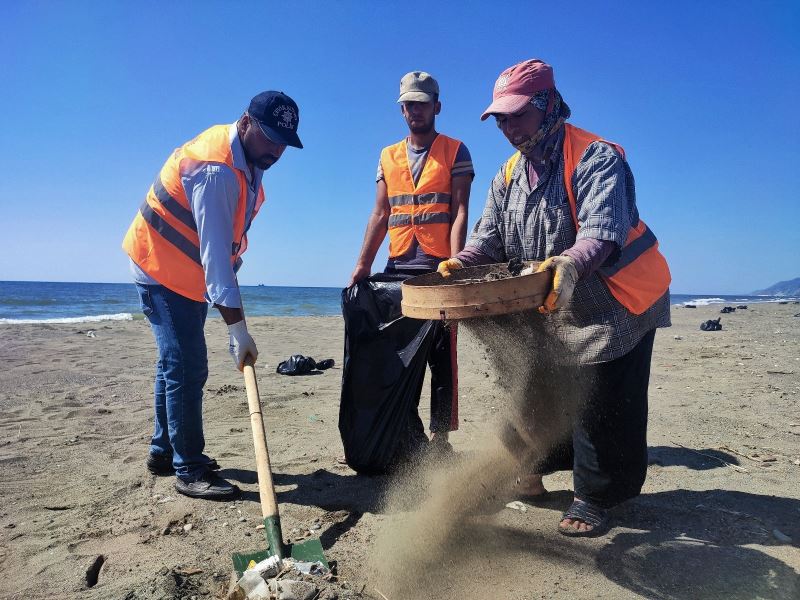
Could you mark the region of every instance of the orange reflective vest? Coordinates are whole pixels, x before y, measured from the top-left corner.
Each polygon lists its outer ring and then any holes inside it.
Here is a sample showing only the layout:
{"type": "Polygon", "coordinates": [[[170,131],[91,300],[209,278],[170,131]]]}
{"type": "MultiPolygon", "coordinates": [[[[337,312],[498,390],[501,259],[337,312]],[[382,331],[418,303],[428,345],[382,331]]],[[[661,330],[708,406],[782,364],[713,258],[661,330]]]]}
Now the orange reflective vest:
{"type": "Polygon", "coordinates": [[[390,241],[389,256],[393,258],[409,252],[415,237],[425,253],[437,257],[445,258],[450,256],[450,230],[451,172],[460,144],[458,140],[439,134],[431,146],[422,172],[415,186],[408,161],[406,140],[383,149],[380,160],[391,210],[388,225],[390,241]]]}
{"type": "MultiPolygon", "coordinates": [[[[197,228],[181,178],[203,163],[220,163],[232,168],[240,185],[233,227],[233,241],[230,257],[233,266],[247,248],[246,227],[247,174],[233,166],[229,125],[218,125],[210,128],[174,151],[165,163],[148,192],[123,241],[122,247],[135,263],[152,278],[169,289],[195,301],[205,301],[206,283],[200,256],[197,228]]],[[[255,216],[264,200],[263,189],[260,185],[251,220],[255,216]]]]}
{"type": "MultiPolygon", "coordinates": [[[[630,230],[619,260],[614,266],[600,268],[599,272],[613,296],[627,309],[635,315],[642,314],[664,295],[671,281],[671,275],[665,258],[658,250],[658,241],[653,233],[641,219],[630,230]]],[[[623,148],[617,144],[609,142],[594,134],[570,125],[566,123],[563,147],[564,163],[564,183],[576,229],[581,229],[577,216],[577,207],[575,195],[571,182],[576,168],[587,147],[595,141],[601,141],[614,147],[624,159],[625,154],[623,148]]],[[[506,186],[510,182],[513,169],[521,156],[518,151],[505,163],[505,176],[506,186]]]]}

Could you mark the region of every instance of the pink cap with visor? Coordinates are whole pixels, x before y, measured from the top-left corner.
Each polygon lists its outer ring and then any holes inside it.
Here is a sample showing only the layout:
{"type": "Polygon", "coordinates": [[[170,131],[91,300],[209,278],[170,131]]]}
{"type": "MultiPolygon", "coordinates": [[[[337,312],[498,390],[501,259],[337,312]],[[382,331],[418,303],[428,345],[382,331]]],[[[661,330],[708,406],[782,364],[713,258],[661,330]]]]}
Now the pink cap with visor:
{"type": "Polygon", "coordinates": [[[494,86],[492,102],[481,116],[481,120],[486,120],[491,114],[509,114],[519,112],[537,92],[555,87],[552,66],[538,59],[529,59],[506,69],[499,76],[494,86]]]}

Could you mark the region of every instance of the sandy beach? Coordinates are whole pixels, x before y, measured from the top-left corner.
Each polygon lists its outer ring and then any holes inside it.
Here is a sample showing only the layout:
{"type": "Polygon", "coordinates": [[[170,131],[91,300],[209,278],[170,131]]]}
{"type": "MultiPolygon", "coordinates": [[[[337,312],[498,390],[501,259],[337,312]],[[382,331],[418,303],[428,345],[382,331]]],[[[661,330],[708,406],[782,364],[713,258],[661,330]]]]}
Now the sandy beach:
{"type": "MultiPolygon", "coordinates": [[[[471,518],[459,534],[426,557],[425,570],[437,583],[424,591],[395,591],[388,600],[418,599],[651,598],[799,599],[800,593],[800,304],[759,304],[722,316],[718,305],[673,309],[673,327],[657,332],[650,385],[650,467],[642,496],[615,509],[613,529],[601,539],[568,539],[555,532],[559,517],[571,499],[571,476],[562,472],[544,478],[553,498],[547,505],[471,518]],[[724,330],[700,332],[700,322],[721,316],[724,330]]],[[[263,549],[253,451],[243,380],[231,364],[223,322],[216,317],[206,326],[210,365],[204,408],[206,452],[222,464],[222,474],[243,488],[240,501],[221,503],[184,498],[175,492],[172,477],[152,477],[144,468],[152,424],[151,392],[155,347],[146,321],[64,325],[0,325],[0,466],[0,598],[58,598],[137,599],[222,597],[228,586],[232,552],[263,549]],[[86,576],[101,555],[103,563],[95,583],[86,576]]],[[[376,556],[377,532],[409,523],[409,511],[388,508],[383,499],[394,484],[391,477],[362,478],[334,459],[342,452],[337,425],[343,337],[340,317],[252,318],[250,328],[261,350],[257,369],[285,536],[319,535],[328,559],[336,563],[340,597],[381,598],[370,575],[376,560],[391,570],[391,556],[376,556]],[[317,375],[291,378],[274,373],[277,363],[295,353],[336,360],[336,367],[317,375]]],[[[481,345],[463,329],[459,339],[461,428],[450,437],[455,448],[469,461],[490,423],[502,415],[503,399],[481,345]]],[[[423,421],[427,419],[427,395],[423,391],[423,421]]]]}

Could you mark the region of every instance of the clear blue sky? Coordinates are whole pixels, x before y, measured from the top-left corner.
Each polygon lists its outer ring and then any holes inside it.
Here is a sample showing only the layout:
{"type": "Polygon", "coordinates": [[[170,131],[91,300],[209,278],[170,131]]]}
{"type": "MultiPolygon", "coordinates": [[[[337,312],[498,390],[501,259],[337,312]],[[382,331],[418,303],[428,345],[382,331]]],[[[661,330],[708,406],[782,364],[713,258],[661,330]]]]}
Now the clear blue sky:
{"type": "MultiPolygon", "coordinates": [[[[436,128],[467,143],[477,169],[470,205],[470,226],[479,218],[491,177],[512,150],[492,123],[478,121],[499,71],[520,60],[538,56],[554,65],[557,86],[573,110],[572,122],[624,145],[636,176],[639,211],[658,236],[673,271],[673,293],[739,293],[800,276],[799,178],[800,160],[800,3],[794,1],[613,3],[583,1],[563,2],[144,2],[2,2],[0,48],[0,163],[0,208],[5,251],[0,254],[0,280],[128,281],[127,263],[119,243],[154,176],[171,150],[212,124],[235,121],[254,94],[266,89],[283,89],[300,104],[303,150],[289,149],[263,180],[268,202],[254,224],[240,280],[245,284],[342,286],[353,268],[374,196],[374,173],[380,149],[407,133],[395,102],[400,77],[409,70],[429,70],[440,82],[443,107],[436,128]]],[[[373,268],[382,269],[386,254],[384,247],[373,268]]]]}

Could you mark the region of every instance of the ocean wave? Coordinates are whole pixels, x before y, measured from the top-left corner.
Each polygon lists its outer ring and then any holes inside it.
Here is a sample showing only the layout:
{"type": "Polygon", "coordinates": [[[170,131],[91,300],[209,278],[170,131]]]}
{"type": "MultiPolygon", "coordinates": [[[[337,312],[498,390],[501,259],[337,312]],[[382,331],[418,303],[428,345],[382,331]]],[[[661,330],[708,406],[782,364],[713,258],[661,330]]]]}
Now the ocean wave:
{"type": "Polygon", "coordinates": [[[781,297],[761,295],[762,296],[736,297],[731,298],[707,297],[695,298],[674,303],[677,306],[682,306],[688,304],[699,306],[706,306],[714,304],[727,304],[731,305],[742,304],[777,303],[781,303],[798,302],[800,298],[794,297],[781,297]]]}
{"type": "Polygon", "coordinates": [[[711,297],[709,298],[699,298],[690,300],[683,303],[684,304],[693,304],[699,306],[703,306],[712,304],[725,303],[726,301],[725,299],[717,297],[711,297]]]}
{"type": "Polygon", "coordinates": [[[118,313],[116,314],[93,315],[89,316],[40,319],[20,319],[0,318],[0,324],[67,324],[91,322],[104,321],[132,321],[134,316],[130,313],[118,313]]]}

